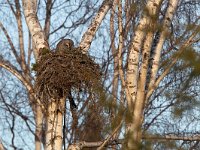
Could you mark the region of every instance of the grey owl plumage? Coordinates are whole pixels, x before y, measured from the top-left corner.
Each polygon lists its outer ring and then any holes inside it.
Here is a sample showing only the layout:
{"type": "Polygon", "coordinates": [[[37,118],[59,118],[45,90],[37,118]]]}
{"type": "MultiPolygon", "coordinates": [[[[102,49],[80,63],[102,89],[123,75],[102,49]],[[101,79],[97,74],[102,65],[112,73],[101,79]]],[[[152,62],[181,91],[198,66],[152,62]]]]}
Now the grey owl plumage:
{"type": "Polygon", "coordinates": [[[57,44],[56,51],[57,52],[61,53],[69,51],[73,49],[74,47],[74,42],[70,39],[64,39],[62,40],[57,44]]]}

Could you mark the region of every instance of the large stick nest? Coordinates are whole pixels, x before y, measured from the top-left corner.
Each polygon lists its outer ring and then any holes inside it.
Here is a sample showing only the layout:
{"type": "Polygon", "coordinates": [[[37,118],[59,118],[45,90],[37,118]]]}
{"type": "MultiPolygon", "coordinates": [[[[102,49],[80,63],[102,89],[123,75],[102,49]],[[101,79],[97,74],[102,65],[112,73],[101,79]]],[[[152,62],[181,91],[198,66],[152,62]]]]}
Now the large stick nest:
{"type": "Polygon", "coordinates": [[[99,65],[98,65],[87,55],[82,53],[78,48],[74,48],[74,49],[65,50],[65,51],[54,52],[50,52],[50,51],[47,53],[42,55],[40,59],[37,63],[37,67],[35,68],[36,72],[36,80],[35,89],[38,96],[43,102],[48,103],[49,98],[59,99],[63,97],[64,96],[66,96],[71,89],[90,89],[100,82],[100,72],[99,65]]]}

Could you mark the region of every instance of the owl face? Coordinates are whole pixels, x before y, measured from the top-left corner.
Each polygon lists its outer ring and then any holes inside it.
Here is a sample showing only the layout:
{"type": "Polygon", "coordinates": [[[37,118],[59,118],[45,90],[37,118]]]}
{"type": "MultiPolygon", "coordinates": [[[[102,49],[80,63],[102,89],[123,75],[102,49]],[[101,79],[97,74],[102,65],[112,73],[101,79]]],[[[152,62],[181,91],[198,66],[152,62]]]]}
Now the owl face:
{"type": "Polygon", "coordinates": [[[60,41],[57,45],[56,50],[59,51],[65,50],[68,49],[69,50],[73,48],[74,46],[74,42],[70,39],[64,39],[60,41]]]}
{"type": "Polygon", "coordinates": [[[64,46],[70,49],[74,47],[74,42],[70,39],[66,39],[62,42],[64,42],[64,46]]]}

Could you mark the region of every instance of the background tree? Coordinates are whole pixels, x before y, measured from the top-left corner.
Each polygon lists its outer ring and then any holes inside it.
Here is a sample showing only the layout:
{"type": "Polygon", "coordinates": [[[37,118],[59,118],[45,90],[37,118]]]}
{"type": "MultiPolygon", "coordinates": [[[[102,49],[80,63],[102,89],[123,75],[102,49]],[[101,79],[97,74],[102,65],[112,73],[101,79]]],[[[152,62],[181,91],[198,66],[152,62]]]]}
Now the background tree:
{"type": "Polygon", "coordinates": [[[0,119],[2,123],[0,135],[4,147],[16,149],[22,148],[27,149],[34,149],[41,150],[43,145],[46,149],[60,149],[73,143],[72,147],[101,149],[110,146],[114,149],[164,149],[171,148],[194,149],[199,146],[198,128],[199,108],[198,94],[199,58],[199,5],[199,1],[173,0],[152,0],[96,1],[80,1],[44,0],[27,2],[18,0],[12,1],[0,2],[1,11],[0,32],[1,39],[0,44],[0,103],[2,115],[0,119]],[[69,38],[73,40],[76,48],[80,49],[83,54],[90,54],[100,66],[102,74],[102,85],[95,92],[88,93],[86,89],[72,89],[72,96],[79,108],[74,112],[64,97],[60,101],[63,111],[57,113],[57,104],[53,102],[48,108],[49,116],[44,117],[43,104],[34,91],[36,75],[32,68],[32,64],[39,61],[43,51],[55,49],[57,43],[64,38],[69,38]]]}

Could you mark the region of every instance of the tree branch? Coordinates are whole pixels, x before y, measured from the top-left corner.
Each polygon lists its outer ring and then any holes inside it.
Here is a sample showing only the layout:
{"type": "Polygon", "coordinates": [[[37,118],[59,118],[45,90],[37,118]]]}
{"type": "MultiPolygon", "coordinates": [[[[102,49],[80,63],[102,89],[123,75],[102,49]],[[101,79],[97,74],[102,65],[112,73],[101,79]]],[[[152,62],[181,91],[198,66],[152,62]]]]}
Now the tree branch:
{"type": "Polygon", "coordinates": [[[33,39],[34,43],[36,47],[35,52],[37,58],[36,59],[38,58],[39,54],[39,50],[45,48],[49,49],[48,43],[47,43],[44,32],[43,32],[40,24],[38,20],[38,18],[36,14],[36,8],[37,4],[36,1],[32,0],[28,1],[27,0],[23,0],[23,5],[24,13],[26,21],[27,24],[33,39]]]}
{"type": "Polygon", "coordinates": [[[15,76],[22,82],[26,82],[25,81],[21,74],[21,71],[19,70],[8,61],[2,59],[4,58],[0,55],[0,59],[1,57],[0,62],[0,67],[2,67],[10,72],[15,76]]]}
{"type": "Polygon", "coordinates": [[[18,55],[13,43],[7,31],[1,22],[0,23],[0,27],[2,30],[7,39],[9,44],[11,48],[12,53],[14,54],[15,58],[20,65],[20,61],[21,61],[18,55]]]}
{"type": "Polygon", "coordinates": [[[7,70],[20,80],[24,85],[30,93],[30,95],[33,91],[33,88],[31,84],[30,86],[30,82],[25,79],[22,74],[20,70],[19,70],[8,61],[4,60],[2,56],[0,54],[0,67],[1,67],[7,70]]]}
{"type": "Polygon", "coordinates": [[[118,67],[119,75],[122,85],[122,89],[125,90],[127,101],[130,101],[131,96],[126,85],[125,76],[123,69],[123,57],[122,52],[124,44],[123,37],[123,27],[122,12],[122,4],[120,0],[118,2],[118,22],[119,38],[118,53],[118,58],[117,56],[118,62],[118,67]]]}
{"type": "Polygon", "coordinates": [[[21,67],[25,74],[26,72],[27,74],[27,69],[25,57],[24,44],[23,28],[22,23],[22,19],[21,12],[20,8],[21,8],[19,0],[15,0],[16,9],[16,13],[15,16],[17,21],[18,29],[19,42],[20,52],[20,57],[21,61],[20,63],[21,67]]]}
{"type": "Polygon", "coordinates": [[[158,71],[159,65],[158,65],[160,61],[161,54],[162,48],[166,38],[166,35],[169,29],[169,27],[172,21],[173,17],[178,5],[178,1],[176,0],[170,0],[169,3],[169,5],[166,12],[162,27],[163,28],[160,34],[160,37],[155,49],[155,54],[153,59],[153,63],[151,71],[151,79],[149,84],[149,88],[151,88],[155,82],[157,73],[158,71]]]}
{"type": "Polygon", "coordinates": [[[92,40],[95,35],[95,34],[103,19],[114,2],[111,0],[105,0],[102,4],[98,12],[92,22],[90,26],[83,36],[80,44],[80,47],[83,53],[87,53],[88,50],[91,44],[92,40]]]}
{"type": "Polygon", "coordinates": [[[1,150],[5,150],[5,148],[2,142],[1,137],[0,140],[0,148],[1,150]]]}
{"type": "Polygon", "coordinates": [[[168,66],[166,70],[164,70],[164,71],[157,79],[154,84],[154,85],[151,86],[146,96],[146,101],[145,103],[149,102],[148,101],[148,100],[153,93],[156,88],[157,88],[164,77],[166,77],[166,76],[174,65],[175,65],[178,59],[185,49],[187,47],[194,43],[194,41],[193,41],[196,36],[199,32],[198,31],[198,27],[193,33],[188,39],[188,40],[185,41],[179,49],[179,50],[176,55],[176,56],[171,62],[168,66]]]}
{"type": "Polygon", "coordinates": [[[176,140],[191,141],[200,141],[200,135],[190,136],[185,136],[171,135],[162,136],[154,135],[149,136],[148,134],[148,136],[144,136],[143,139],[154,140],[173,140],[178,141],[176,140]]]}
{"type": "Polygon", "coordinates": [[[96,149],[99,150],[100,150],[104,148],[104,147],[116,133],[121,127],[121,126],[123,122],[123,120],[121,120],[121,122],[119,124],[115,129],[103,142],[100,146],[100,147],[96,149]]]}
{"type": "Polygon", "coordinates": [[[46,12],[45,25],[44,30],[45,36],[48,41],[49,38],[50,29],[51,15],[51,10],[53,5],[52,0],[47,0],[46,5],[46,12]]]}
{"type": "MultiPolygon", "coordinates": [[[[75,144],[70,145],[68,148],[68,150],[80,150],[84,148],[87,148],[98,147],[104,143],[101,141],[93,142],[89,142],[83,141],[75,144]]],[[[105,145],[113,145],[122,144],[124,140],[118,139],[120,140],[109,140],[107,144],[105,145]]]]}
{"type": "MultiPolygon", "coordinates": [[[[196,134],[198,135],[192,136],[186,136],[170,135],[161,136],[159,135],[143,135],[142,139],[145,140],[154,140],[163,141],[172,140],[176,141],[180,140],[187,141],[200,141],[200,135],[196,134]]],[[[84,148],[99,147],[104,142],[100,141],[94,142],[89,142],[83,141],[78,143],[77,143],[69,146],[68,150],[80,150],[84,148]]],[[[107,144],[106,146],[111,145],[115,145],[122,144],[124,143],[124,139],[116,139],[114,140],[110,140],[107,144]]]]}
{"type": "MultiPolygon", "coordinates": [[[[135,34],[133,38],[132,37],[131,42],[128,59],[127,79],[127,87],[129,92],[131,96],[130,101],[127,101],[129,109],[130,110],[132,110],[132,108],[135,102],[136,98],[138,82],[139,66],[139,55],[141,51],[142,44],[146,34],[146,32],[145,28],[149,26],[149,23],[151,19],[151,17],[144,13],[144,14],[139,22],[134,34],[135,34]]],[[[158,8],[162,0],[149,0],[144,8],[150,12],[153,10],[159,9],[158,8]]],[[[155,14],[150,14],[153,15],[155,14]]]]}

